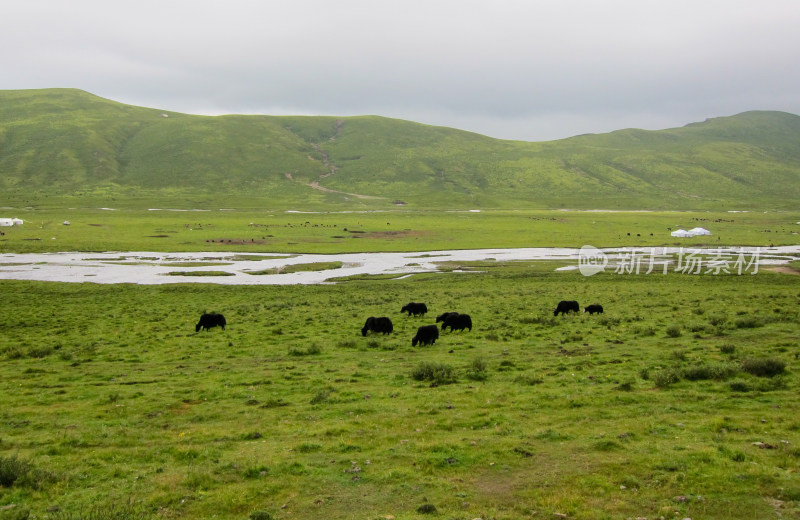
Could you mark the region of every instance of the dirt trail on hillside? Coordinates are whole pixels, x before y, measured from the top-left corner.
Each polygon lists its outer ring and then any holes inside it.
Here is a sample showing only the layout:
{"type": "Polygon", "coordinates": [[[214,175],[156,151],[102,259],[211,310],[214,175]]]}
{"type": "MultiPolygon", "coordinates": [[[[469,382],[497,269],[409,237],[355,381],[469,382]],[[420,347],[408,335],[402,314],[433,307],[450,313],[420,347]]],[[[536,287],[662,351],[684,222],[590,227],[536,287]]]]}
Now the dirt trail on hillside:
{"type": "MultiPolygon", "coordinates": [[[[335,174],[338,168],[334,165],[330,163],[329,156],[321,147],[320,144],[313,144],[314,149],[321,154],[324,166],[328,169],[328,173],[323,174],[319,178],[320,180],[335,174]]],[[[342,120],[337,120],[335,128],[335,133],[327,140],[331,142],[335,141],[339,136],[344,123],[342,120]]]]}
{"type": "MultiPolygon", "coordinates": [[[[320,185],[320,181],[337,173],[338,168],[335,164],[331,163],[328,153],[323,150],[321,144],[312,144],[313,149],[320,154],[322,158],[322,162],[325,167],[327,172],[319,176],[316,180],[303,184],[314,189],[327,193],[335,193],[361,199],[385,199],[386,197],[367,195],[331,189],[320,185]]],[[[335,141],[339,136],[344,125],[344,121],[337,120],[334,134],[328,138],[329,143],[335,141]]],[[[290,180],[294,181],[293,176],[289,173],[284,173],[285,177],[290,180]]]]}
{"type": "Polygon", "coordinates": [[[366,195],[335,190],[323,187],[324,186],[319,185],[319,181],[313,181],[305,185],[318,190],[329,193],[336,193],[350,196],[361,199],[385,199],[385,197],[377,196],[366,195]]]}

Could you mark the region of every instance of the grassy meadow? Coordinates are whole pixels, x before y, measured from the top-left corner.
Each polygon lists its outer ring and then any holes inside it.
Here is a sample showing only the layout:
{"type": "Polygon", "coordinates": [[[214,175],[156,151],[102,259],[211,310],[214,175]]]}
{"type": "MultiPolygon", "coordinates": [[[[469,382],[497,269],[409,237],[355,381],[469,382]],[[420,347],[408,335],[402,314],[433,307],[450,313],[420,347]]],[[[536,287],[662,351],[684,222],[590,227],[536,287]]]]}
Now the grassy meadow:
{"type": "Polygon", "coordinates": [[[797,277],[767,272],[744,276],[636,275],[599,274],[588,278],[573,272],[553,272],[554,265],[516,262],[481,273],[424,274],[400,280],[366,279],[319,286],[103,285],[0,281],[4,311],[0,320],[0,518],[164,518],[499,519],[544,518],[595,519],[646,518],[741,519],[800,518],[800,413],[797,351],[800,327],[797,277]],[[455,310],[472,315],[473,331],[442,334],[434,346],[411,348],[411,339],[418,325],[433,323],[436,314],[455,310]],[[552,316],[554,305],[563,298],[604,305],[603,315],[552,316]],[[367,316],[389,316],[395,324],[394,334],[362,337],[360,330],[367,316]],[[196,334],[193,327],[202,311],[222,311],[229,326],[196,334]],[[410,301],[427,302],[429,315],[408,319],[399,308],[410,301]]]}
{"type": "Polygon", "coordinates": [[[342,212],[323,211],[303,213],[281,210],[244,208],[203,211],[168,211],[164,206],[146,205],[135,208],[71,208],[63,206],[1,209],[2,216],[17,217],[26,221],[22,226],[0,229],[0,252],[113,251],[227,251],[261,253],[327,253],[523,247],[626,247],[683,246],[690,247],[794,245],[798,243],[800,212],[607,212],[546,210],[418,211],[398,209],[382,211],[342,212]],[[713,236],[678,239],[670,236],[670,230],[705,227],[712,230],[713,236]]]}
{"type": "MultiPolygon", "coordinates": [[[[207,259],[182,283],[159,286],[78,284],[0,280],[0,520],[251,519],[673,519],[800,519],[800,415],[798,365],[800,262],[751,276],[578,274],[553,261],[447,263],[438,274],[356,276],[314,286],[225,286],[201,283],[219,264],[207,259]],[[471,314],[474,330],[442,334],[434,346],[412,348],[416,328],[448,310],[471,314]],[[552,316],[562,298],[604,305],[604,315],[552,316]],[[369,315],[392,318],[394,334],[362,336],[360,329],[369,315]],[[206,310],[224,313],[228,327],[195,334],[195,323],[206,310]],[[407,318],[399,309],[409,301],[426,302],[431,312],[424,318],[407,318]]],[[[756,111],[661,131],[626,130],[544,143],[502,141],[467,132],[378,117],[196,116],[123,105],[72,89],[0,92],[0,216],[24,219],[22,226],[0,228],[0,254],[84,251],[330,253],[533,247],[781,246],[799,244],[798,115],[756,111]],[[670,230],[707,227],[714,235],[676,240],[670,230]]],[[[334,258],[291,268],[325,270],[342,265],[334,258]]]]}

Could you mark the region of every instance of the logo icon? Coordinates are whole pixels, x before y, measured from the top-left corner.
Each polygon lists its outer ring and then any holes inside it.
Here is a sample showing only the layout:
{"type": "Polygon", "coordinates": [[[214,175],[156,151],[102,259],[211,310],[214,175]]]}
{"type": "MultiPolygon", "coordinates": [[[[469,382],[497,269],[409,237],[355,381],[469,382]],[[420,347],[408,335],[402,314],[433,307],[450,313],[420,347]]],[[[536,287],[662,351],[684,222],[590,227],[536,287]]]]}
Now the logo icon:
{"type": "Polygon", "coordinates": [[[585,245],[579,250],[578,263],[578,267],[581,274],[588,277],[603,271],[608,264],[608,259],[605,253],[594,246],[585,245]]]}

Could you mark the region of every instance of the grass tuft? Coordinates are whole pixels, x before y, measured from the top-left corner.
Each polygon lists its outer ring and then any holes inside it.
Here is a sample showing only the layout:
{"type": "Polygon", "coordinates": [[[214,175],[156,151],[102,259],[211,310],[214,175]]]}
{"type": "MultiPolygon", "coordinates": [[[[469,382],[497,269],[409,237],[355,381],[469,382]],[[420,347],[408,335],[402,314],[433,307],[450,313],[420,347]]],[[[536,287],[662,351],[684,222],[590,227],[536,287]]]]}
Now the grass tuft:
{"type": "Polygon", "coordinates": [[[35,489],[41,489],[46,483],[55,481],[55,477],[52,473],[45,471],[39,469],[27,460],[19,459],[15,454],[9,457],[0,456],[0,487],[4,487],[9,488],[13,486],[35,489]]]}
{"type": "Polygon", "coordinates": [[[457,379],[454,368],[447,364],[431,362],[422,362],[413,370],[411,375],[414,380],[421,381],[429,381],[433,385],[442,385],[455,383],[457,379]]]}
{"type": "Polygon", "coordinates": [[[680,326],[673,324],[674,325],[669,325],[666,329],[666,336],[670,338],[677,338],[681,336],[682,335],[681,328],[680,326]]]}
{"type": "Polygon", "coordinates": [[[475,381],[485,381],[488,377],[488,365],[483,357],[475,357],[472,361],[467,369],[466,376],[469,379],[475,381]]]}
{"type": "Polygon", "coordinates": [[[317,355],[322,352],[322,348],[318,344],[313,344],[305,348],[293,347],[288,347],[288,354],[291,356],[304,356],[317,355]]]}

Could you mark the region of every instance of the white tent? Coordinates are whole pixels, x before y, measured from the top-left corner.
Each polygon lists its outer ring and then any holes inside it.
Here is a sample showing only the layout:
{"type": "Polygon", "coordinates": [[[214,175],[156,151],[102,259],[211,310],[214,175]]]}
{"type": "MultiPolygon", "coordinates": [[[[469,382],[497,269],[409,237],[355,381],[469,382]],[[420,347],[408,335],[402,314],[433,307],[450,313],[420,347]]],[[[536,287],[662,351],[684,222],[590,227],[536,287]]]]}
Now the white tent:
{"type": "Polygon", "coordinates": [[[9,226],[22,225],[23,223],[24,222],[20,219],[16,218],[0,218],[0,226],[9,227],[9,226]]]}
{"type": "Polygon", "coordinates": [[[710,231],[704,228],[697,227],[687,231],[688,230],[679,229],[671,233],[671,236],[676,237],[685,238],[703,235],[711,235],[710,231]]]}
{"type": "Polygon", "coordinates": [[[704,228],[700,227],[696,227],[688,231],[694,235],[692,236],[705,235],[711,235],[712,233],[708,230],[704,228]]]}

